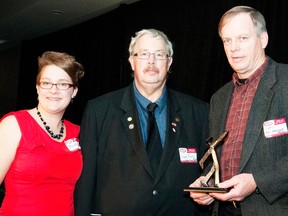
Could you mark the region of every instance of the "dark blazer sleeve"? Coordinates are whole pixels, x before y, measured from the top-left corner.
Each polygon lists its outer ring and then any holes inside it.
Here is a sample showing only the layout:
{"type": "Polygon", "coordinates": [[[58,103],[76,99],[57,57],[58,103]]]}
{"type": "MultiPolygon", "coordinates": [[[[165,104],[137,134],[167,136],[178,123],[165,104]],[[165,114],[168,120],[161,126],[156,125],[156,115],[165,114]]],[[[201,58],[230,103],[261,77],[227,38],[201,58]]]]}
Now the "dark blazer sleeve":
{"type": "Polygon", "coordinates": [[[80,136],[80,144],[83,157],[83,168],[81,176],[79,180],[76,185],[75,194],[75,214],[83,216],[90,215],[93,211],[94,207],[92,206],[94,202],[93,203],[93,198],[96,182],[96,174],[97,170],[96,163],[98,132],[97,134],[98,128],[96,114],[96,110],[97,110],[95,101],[89,101],[87,104],[83,114],[81,125],[80,136]]]}

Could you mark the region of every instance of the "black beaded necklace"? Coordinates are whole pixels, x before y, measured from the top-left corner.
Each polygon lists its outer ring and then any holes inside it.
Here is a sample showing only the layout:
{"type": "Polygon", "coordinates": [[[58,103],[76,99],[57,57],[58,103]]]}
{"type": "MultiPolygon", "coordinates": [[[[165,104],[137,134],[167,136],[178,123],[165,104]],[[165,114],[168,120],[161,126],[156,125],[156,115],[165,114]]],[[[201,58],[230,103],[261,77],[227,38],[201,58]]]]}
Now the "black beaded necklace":
{"type": "Polygon", "coordinates": [[[48,133],[49,133],[52,138],[57,139],[61,139],[62,135],[63,137],[64,129],[64,120],[62,117],[61,122],[61,126],[60,133],[58,134],[54,134],[50,129],[50,125],[49,127],[45,121],[44,121],[40,112],[38,109],[38,107],[36,107],[37,111],[37,114],[42,122],[44,126],[44,127],[48,133]]]}

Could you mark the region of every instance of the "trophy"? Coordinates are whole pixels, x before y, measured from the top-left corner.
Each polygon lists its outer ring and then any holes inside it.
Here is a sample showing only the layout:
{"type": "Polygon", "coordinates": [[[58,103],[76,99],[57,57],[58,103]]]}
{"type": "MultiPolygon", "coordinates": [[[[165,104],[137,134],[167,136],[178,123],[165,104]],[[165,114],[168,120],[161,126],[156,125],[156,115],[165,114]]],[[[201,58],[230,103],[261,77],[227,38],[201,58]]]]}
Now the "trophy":
{"type": "Polygon", "coordinates": [[[211,155],[213,160],[213,164],[210,170],[206,175],[201,181],[202,187],[193,187],[185,188],[184,191],[201,192],[210,193],[215,192],[222,193],[227,192],[227,188],[219,188],[218,185],[220,183],[219,172],[219,165],[217,155],[215,149],[218,144],[227,136],[228,132],[229,131],[224,131],[221,135],[217,140],[213,142],[213,138],[211,137],[206,140],[206,142],[209,148],[202,158],[199,162],[200,167],[204,170],[204,163],[209,156],[211,155]],[[214,173],[215,180],[214,182],[214,186],[209,186],[208,183],[209,180],[214,173]]]}

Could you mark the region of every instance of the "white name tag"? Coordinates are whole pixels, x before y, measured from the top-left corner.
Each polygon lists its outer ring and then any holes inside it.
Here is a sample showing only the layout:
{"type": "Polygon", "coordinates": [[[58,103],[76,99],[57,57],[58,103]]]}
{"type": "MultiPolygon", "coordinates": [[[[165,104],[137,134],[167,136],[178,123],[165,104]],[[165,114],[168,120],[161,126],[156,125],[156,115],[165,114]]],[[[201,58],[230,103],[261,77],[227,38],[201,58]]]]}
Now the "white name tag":
{"type": "Polygon", "coordinates": [[[73,138],[65,141],[64,142],[67,148],[71,151],[80,150],[81,148],[79,144],[79,142],[77,138],[73,138]]]}
{"type": "Polygon", "coordinates": [[[287,126],[285,118],[280,118],[278,119],[277,119],[266,121],[263,124],[263,128],[265,137],[267,138],[271,138],[281,136],[287,134],[288,134],[287,126]]]}
{"type": "Polygon", "coordinates": [[[179,148],[179,154],[181,163],[197,163],[197,152],[196,148],[179,148]]]}

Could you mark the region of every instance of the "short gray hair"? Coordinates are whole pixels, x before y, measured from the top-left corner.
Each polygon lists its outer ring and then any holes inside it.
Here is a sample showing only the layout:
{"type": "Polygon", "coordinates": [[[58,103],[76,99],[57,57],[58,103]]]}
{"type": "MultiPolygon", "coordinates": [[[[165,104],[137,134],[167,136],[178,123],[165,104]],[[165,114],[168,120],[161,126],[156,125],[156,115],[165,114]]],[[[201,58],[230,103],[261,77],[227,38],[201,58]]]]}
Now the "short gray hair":
{"type": "Polygon", "coordinates": [[[165,34],[161,31],[154,29],[142,29],[142,30],[135,33],[135,37],[131,37],[131,41],[129,46],[129,50],[128,50],[130,55],[132,55],[134,51],[135,46],[138,39],[147,34],[152,36],[153,38],[160,37],[163,39],[166,45],[166,51],[168,52],[168,56],[173,56],[173,46],[171,42],[165,34]]]}
{"type": "Polygon", "coordinates": [[[218,33],[221,38],[221,31],[227,20],[241,13],[245,13],[249,15],[250,16],[255,28],[256,32],[258,36],[262,33],[265,32],[267,32],[265,19],[263,15],[260,12],[253,8],[248,6],[236,6],[227,11],[221,18],[218,25],[218,33]]]}

